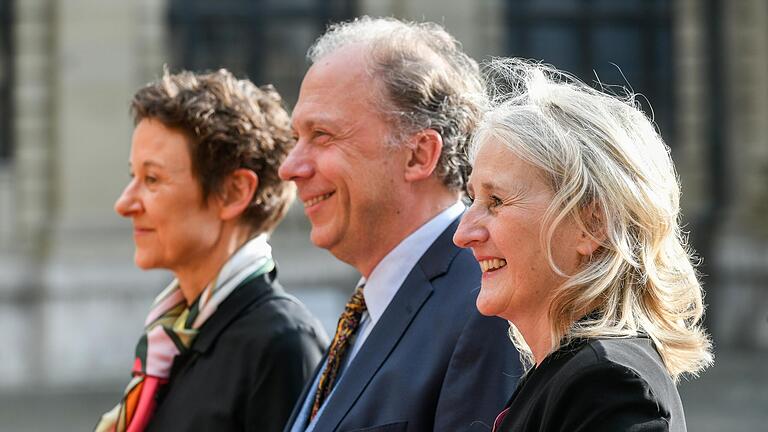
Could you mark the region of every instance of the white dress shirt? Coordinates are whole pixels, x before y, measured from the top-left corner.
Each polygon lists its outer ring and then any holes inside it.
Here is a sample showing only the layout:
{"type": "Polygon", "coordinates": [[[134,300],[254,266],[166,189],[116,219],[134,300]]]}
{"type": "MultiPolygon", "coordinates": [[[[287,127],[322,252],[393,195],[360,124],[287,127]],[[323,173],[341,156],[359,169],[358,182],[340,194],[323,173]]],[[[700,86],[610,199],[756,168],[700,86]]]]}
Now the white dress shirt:
{"type": "Polygon", "coordinates": [[[304,430],[303,426],[308,418],[313,403],[318,382],[322,371],[316,376],[312,387],[313,391],[309,392],[295,421],[290,432],[313,432],[317,420],[322,414],[325,405],[333,396],[335,389],[343,378],[345,368],[357,354],[407,277],[410,272],[422,256],[442,232],[466,209],[462,201],[458,201],[443,211],[405,238],[378,263],[367,279],[362,276],[357,286],[365,283],[364,294],[367,310],[363,313],[360,324],[353,339],[351,348],[349,352],[331,393],[326,399],[312,422],[304,430]]]}

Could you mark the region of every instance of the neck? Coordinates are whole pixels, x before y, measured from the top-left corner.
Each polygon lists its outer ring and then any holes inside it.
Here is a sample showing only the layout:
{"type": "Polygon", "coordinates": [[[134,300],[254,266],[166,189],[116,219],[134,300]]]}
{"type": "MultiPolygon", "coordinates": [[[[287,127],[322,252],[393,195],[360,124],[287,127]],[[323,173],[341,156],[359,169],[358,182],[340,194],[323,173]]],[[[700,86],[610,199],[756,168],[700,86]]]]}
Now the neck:
{"type": "Polygon", "coordinates": [[[527,320],[520,320],[514,323],[522,335],[531,351],[536,365],[539,365],[551,352],[552,345],[551,340],[550,326],[547,313],[543,313],[531,317],[527,320]]]}
{"type": "Polygon", "coordinates": [[[443,188],[442,193],[429,195],[407,194],[417,199],[409,200],[404,200],[398,205],[389,221],[388,226],[378,232],[375,239],[371,239],[366,242],[368,247],[364,253],[354,253],[349,255],[353,258],[346,261],[358,270],[361,274],[367,278],[383,258],[402,241],[440,213],[455,203],[459,197],[458,193],[449,191],[443,188]],[[375,250],[369,247],[376,244],[375,250]]]}
{"type": "Polygon", "coordinates": [[[180,288],[188,305],[192,304],[219,272],[228,259],[249,239],[248,231],[242,227],[237,226],[230,229],[224,229],[222,235],[216,243],[199,262],[189,263],[172,270],[179,283],[180,288]]]}

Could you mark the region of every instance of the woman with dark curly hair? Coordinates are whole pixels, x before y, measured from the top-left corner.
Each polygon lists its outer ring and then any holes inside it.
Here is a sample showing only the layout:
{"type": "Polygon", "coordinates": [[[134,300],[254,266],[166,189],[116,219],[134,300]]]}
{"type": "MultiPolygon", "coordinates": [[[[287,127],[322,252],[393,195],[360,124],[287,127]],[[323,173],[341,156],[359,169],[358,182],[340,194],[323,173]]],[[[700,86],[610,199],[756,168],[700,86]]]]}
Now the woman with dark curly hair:
{"type": "Polygon", "coordinates": [[[283,291],[276,279],[277,270],[267,238],[285,214],[295,194],[293,185],[280,180],[276,171],[293,145],[288,115],[277,92],[271,87],[258,88],[247,80],[239,80],[226,70],[205,74],[165,72],[162,78],[137,91],[130,106],[135,123],[129,162],[131,179],[114,206],[116,211],[133,222],[136,265],[143,269],[164,268],[172,271],[176,279],[156,297],[145,323],[145,333],[137,344],[132,378],[119,404],[101,418],[96,431],[190,430],[231,431],[281,431],[307,379],[320,359],[328,338],[304,306],[283,291]]]}

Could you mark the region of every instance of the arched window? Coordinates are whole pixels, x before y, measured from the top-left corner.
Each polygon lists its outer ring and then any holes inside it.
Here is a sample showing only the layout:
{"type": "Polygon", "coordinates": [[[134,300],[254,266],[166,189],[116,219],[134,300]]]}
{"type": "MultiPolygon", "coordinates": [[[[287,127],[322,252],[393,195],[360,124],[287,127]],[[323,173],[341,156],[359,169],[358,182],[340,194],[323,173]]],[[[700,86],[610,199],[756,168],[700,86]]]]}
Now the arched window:
{"type": "Polygon", "coordinates": [[[603,84],[627,86],[628,81],[635,93],[640,93],[648,99],[639,98],[645,112],[650,115],[649,102],[656,122],[668,143],[673,142],[673,81],[671,21],[672,0],[507,0],[506,19],[509,28],[507,49],[510,55],[535,58],[570,72],[589,84],[596,84],[597,76],[603,84]]]}
{"type": "Polygon", "coordinates": [[[273,83],[288,102],[295,101],[301,79],[308,65],[304,55],[314,39],[322,33],[328,23],[348,19],[354,16],[354,0],[171,0],[168,15],[173,69],[182,68],[200,71],[226,67],[238,76],[246,76],[257,84],[273,83]]]}

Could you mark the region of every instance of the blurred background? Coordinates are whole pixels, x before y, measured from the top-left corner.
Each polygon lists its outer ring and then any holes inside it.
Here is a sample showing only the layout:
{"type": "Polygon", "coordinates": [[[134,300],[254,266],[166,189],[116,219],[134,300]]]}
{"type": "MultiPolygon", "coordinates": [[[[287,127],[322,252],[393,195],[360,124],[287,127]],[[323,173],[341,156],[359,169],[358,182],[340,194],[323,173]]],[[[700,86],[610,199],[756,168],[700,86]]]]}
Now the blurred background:
{"type": "MultiPolygon", "coordinates": [[[[683,188],[684,219],[693,244],[700,253],[708,306],[707,323],[716,344],[716,365],[697,379],[680,384],[690,431],[764,431],[768,420],[768,145],[768,0],[353,0],[0,0],[0,431],[89,431],[101,413],[114,405],[128,379],[133,349],[152,298],[171,278],[165,271],[142,272],[133,267],[131,225],[113,213],[112,205],[128,178],[127,160],[132,129],[127,104],[136,88],[160,75],[163,66],[200,70],[227,68],[258,83],[273,83],[292,106],[307,64],[303,54],[328,23],[364,14],[440,22],[479,60],[498,55],[534,57],[575,73],[587,82],[632,86],[673,151],[683,188]]],[[[308,243],[309,226],[296,206],[272,238],[284,286],[305,301],[331,332],[358,274],[308,243]]]]}

